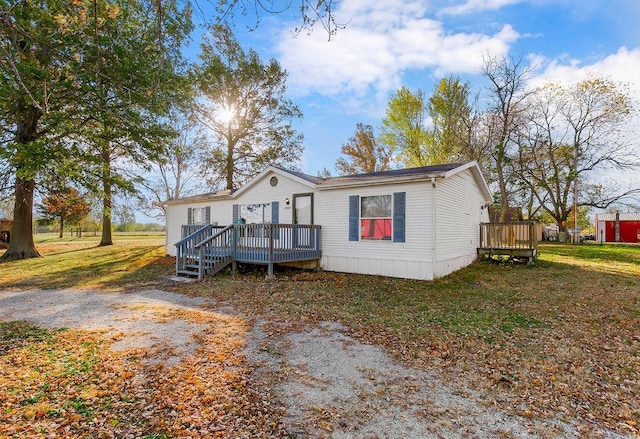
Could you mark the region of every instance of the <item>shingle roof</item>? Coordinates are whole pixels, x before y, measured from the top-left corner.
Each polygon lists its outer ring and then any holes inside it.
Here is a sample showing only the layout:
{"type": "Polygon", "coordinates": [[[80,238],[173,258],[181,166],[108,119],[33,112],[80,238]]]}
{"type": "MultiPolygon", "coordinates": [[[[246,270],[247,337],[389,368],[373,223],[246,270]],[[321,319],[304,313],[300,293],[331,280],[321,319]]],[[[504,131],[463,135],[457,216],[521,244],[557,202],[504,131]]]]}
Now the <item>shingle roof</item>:
{"type": "Polygon", "coordinates": [[[451,163],[445,164],[412,168],[396,169],[392,170],[350,175],[333,177],[322,179],[322,182],[333,183],[340,181],[349,181],[385,178],[402,177],[416,175],[434,175],[448,172],[462,165],[461,163],[451,163]]]}
{"type": "Polygon", "coordinates": [[[422,167],[398,169],[391,170],[341,176],[320,178],[299,172],[278,167],[278,169],[310,182],[317,185],[329,184],[341,182],[359,181],[373,179],[400,177],[416,175],[434,175],[448,172],[462,165],[462,163],[449,163],[422,167]]]}
{"type": "Polygon", "coordinates": [[[203,200],[208,200],[220,198],[227,198],[231,196],[235,190],[221,190],[219,191],[205,193],[182,197],[177,199],[167,201],[167,204],[179,204],[189,202],[197,202],[203,200]]]}
{"type": "Polygon", "coordinates": [[[296,171],[295,171],[283,168],[279,166],[273,165],[273,167],[277,168],[285,172],[314,184],[318,184],[324,179],[296,171]]]}
{"type": "MultiPolygon", "coordinates": [[[[283,172],[310,183],[319,189],[330,189],[338,187],[352,186],[360,186],[370,184],[385,184],[389,182],[412,181],[414,178],[422,180],[434,177],[444,177],[448,172],[465,165],[464,163],[449,163],[436,165],[412,168],[398,169],[368,173],[322,178],[283,168],[275,165],[271,165],[271,169],[276,168],[279,172],[283,172]]],[[[178,200],[169,201],[169,204],[180,203],[205,199],[225,198],[230,197],[237,192],[240,193],[249,188],[252,182],[249,182],[249,185],[233,191],[221,191],[182,198],[178,200]]],[[[491,197],[486,188],[487,196],[491,197]]],[[[268,171],[268,167],[262,174],[268,171]]]]}

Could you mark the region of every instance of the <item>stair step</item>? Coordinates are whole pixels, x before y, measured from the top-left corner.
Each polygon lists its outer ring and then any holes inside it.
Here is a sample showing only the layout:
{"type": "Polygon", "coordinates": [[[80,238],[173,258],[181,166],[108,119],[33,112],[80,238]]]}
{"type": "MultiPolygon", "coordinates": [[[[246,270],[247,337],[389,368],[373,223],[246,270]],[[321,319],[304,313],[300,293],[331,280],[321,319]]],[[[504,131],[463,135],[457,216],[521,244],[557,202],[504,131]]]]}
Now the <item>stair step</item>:
{"type": "Polygon", "coordinates": [[[179,270],[178,272],[177,270],[177,275],[189,276],[190,277],[196,277],[198,276],[198,272],[197,271],[187,270],[179,270]]]}

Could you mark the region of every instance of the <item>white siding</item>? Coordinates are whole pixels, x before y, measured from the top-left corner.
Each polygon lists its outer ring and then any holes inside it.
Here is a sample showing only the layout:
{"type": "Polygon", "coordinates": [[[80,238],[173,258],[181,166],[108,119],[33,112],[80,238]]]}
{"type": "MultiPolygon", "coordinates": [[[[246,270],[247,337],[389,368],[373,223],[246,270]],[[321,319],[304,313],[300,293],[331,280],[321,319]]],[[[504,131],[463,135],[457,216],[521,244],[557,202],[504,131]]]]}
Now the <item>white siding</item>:
{"type": "Polygon", "coordinates": [[[597,218],[596,226],[596,230],[595,235],[596,241],[601,242],[605,242],[606,238],[606,221],[598,219],[597,218]]]}
{"type": "Polygon", "coordinates": [[[324,270],[420,279],[433,279],[431,264],[432,251],[431,226],[432,221],[431,208],[431,184],[425,182],[415,183],[391,184],[375,186],[317,191],[315,196],[316,224],[321,224],[322,254],[321,266],[324,270]],[[391,195],[395,192],[406,192],[405,231],[405,242],[379,241],[349,241],[349,196],[391,195]]]}
{"type": "Polygon", "coordinates": [[[437,188],[436,243],[437,248],[436,265],[434,269],[435,277],[440,277],[462,268],[475,260],[479,243],[479,224],[487,219],[487,209],[483,207],[485,201],[470,170],[467,170],[438,182],[437,188]]]}

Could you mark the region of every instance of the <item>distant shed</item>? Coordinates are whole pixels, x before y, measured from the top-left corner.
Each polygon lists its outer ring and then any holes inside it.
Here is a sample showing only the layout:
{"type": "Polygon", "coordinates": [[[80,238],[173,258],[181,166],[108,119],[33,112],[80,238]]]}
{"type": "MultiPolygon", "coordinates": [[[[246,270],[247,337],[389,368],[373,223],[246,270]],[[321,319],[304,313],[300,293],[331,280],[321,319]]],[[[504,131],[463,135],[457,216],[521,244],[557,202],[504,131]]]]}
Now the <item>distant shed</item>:
{"type": "Polygon", "coordinates": [[[596,214],[595,219],[596,240],[602,242],[615,242],[640,243],[640,213],[622,213],[618,214],[608,213],[603,214],[596,214]]]}
{"type": "Polygon", "coordinates": [[[10,239],[12,221],[6,218],[0,218],[0,242],[7,243],[9,243],[10,239]]]}

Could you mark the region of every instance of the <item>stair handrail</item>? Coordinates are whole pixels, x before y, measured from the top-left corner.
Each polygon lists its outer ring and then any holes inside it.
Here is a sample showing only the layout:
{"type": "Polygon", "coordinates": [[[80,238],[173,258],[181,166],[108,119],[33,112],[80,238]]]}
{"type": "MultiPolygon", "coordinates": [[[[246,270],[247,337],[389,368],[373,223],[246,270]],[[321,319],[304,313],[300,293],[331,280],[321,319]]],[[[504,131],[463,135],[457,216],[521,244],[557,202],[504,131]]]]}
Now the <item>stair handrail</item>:
{"type": "Polygon", "coordinates": [[[194,245],[194,249],[198,249],[202,246],[206,245],[207,244],[216,238],[220,236],[229,230],[233,229],[234,225],[228,225],[215,234],[213,234],[210,236],[194,245]]]}
{"type": "Polygon", "coordinates": [[[174,244],[176,247],[180,246],[196,237],[207,229],[214,229],[212,228],[216,227],[210,224],[209,225],[205,225],[201,228],[200,228],[193,232],[174,244]]]}
{"type": "MultiPolygon", "coordinates": [[[[199,236],[203,234],[211,231],[215,227],[210,224],[202,227],[193,232],[174,244],[176,248],[176,273],[180,272],[183,267],[186,266],[186,258],[190,256],[194,257],[195,255],[188,254],[187,248],[189,243],[193,243],[196,239],[200,239],[199,236]]],[[[193,248],[195,251],[195,246],[193,248]]]]}
{"type": "Polygon", "coordinates": [[[198,251],[198,279],[201,280],[204,276],[205,272],[208,267],[209,263],[207,261],[205,264],[205,249],[210,246],[211,242],[217,238],[223,235],[235,227],[232,225],[228,225],[216,233],[210,236],[194,245],[194,250],[198,251]]]}

